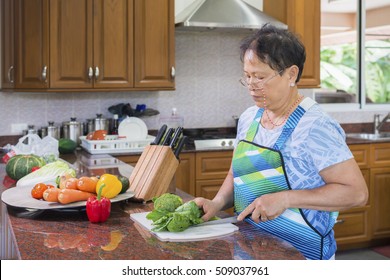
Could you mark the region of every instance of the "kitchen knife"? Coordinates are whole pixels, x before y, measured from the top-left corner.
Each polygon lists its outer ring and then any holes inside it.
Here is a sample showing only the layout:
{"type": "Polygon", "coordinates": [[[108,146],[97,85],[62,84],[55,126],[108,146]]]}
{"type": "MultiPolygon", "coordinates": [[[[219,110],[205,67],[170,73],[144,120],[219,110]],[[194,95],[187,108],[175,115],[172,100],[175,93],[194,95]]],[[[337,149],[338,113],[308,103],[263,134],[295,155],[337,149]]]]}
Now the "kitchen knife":
{"type": "Polygon", "coordinates": [[[163,125],[162,125],[157,134],[154,140],[151,144],[152,145],[159,145],[167,129],[167,125],[165,124],[163,125]]]}
{"type": "Polygon", "coordinates": [[[165,135],[165,139],[163,141],[162,145],[167,146],[170,144],[171,138],[174,131],[174,128],[169,128],[166,134],[165,135]]]}
{"type": "Polygon", "coordinates": [[[231,216],[231,217],[219,219],[209,221],[194,225],[195,226],[201,226],[214,225],[218,224],[233,223],[237,223],[237,216],[231,216]]]}
{"type": "Polygon", "coordinates": [[[177,147],[175,149],[174,154],[177,159],[179,159],[179,155],[182,149],[186,143],[188,138],[187,136],[182,136],[178,141],[177,147]]]}
{"type": "Polygon", "coordinates": [[[171,141],[169,145],[172,149],[174,148],[179,138],[182,133],[183,129],[182,127],[177,127],[175,131],[171,141]]]}

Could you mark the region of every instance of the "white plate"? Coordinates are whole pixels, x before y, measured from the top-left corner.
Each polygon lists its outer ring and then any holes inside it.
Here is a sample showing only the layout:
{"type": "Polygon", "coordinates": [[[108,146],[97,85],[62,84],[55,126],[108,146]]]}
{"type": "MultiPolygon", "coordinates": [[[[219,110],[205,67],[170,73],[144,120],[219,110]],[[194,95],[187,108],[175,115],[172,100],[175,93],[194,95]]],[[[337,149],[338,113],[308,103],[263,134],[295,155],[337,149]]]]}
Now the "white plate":
{"type": "MultiPolygon", "coordinates": [[[[85,207],[87,201],[82,201],[66,204],[62,204],[54,202],[49,202],[42,200],[34,199],[31,195],[31,189],[33,188],[25,187],[21,188],[17,187],[12,187],[2,193],[1,200],[6,204],[12,206],[21,208],[34,209],[44,210],[59,209],[66,209],[78,207],[85,207]]],[[[127,192],[118,195],[114,198],[110,199],[112,203],[128,199],[134,196],[134,192],[128,190],[127,192]]]]}
{"type": "Polygon", "coordinates": [[[147,136],[148,131],[145,122],[140,119],[141,118],[131,117],[127,117],[126,119],[122,120],[120,124],[119,123],[118,132],[119,136],[126,136],[127,141],[128,140],[138,140],[145,139],[147,136]]]}

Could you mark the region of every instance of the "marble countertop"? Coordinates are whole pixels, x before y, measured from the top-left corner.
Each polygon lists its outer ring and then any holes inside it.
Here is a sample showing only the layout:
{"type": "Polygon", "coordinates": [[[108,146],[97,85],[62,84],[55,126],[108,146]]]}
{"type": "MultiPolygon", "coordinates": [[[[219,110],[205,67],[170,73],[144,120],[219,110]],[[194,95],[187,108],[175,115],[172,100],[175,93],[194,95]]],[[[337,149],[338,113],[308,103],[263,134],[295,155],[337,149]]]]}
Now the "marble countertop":
{"type": "MultiPolygon", "coordinates": [[[[18,259],[36,259],[40,260],[49,259],[119,259],[123,260],[132,259],[179,259],[202,260],[248,259],[269,260],[281,259],[285,260],[305,258],[289,243],[258,229],[245,222],[238,223],[239,231],[227,236],[203,241],[183,242],[163,242],[144,228],[130,219],[130,214],[149,211],[153,209],[153,204],[127,201],[113,203],[110,217],[105,223],[93,224],[89,222],[84,207],[60,210],[37,210],[31,211],[21,208],[7,206],[2,202],[1,208],[2,228],[8,227],[16,249],[18,259]]],[[[15,187],[5,185],[5,164],[0,164],[0,192],[15,187]]],[[[191,196],[179,190],[175,192],[186,200],[190,200],[191,196]]],[[[115,168],[109,168],[111,174],[119,171],[115,168]]],[[[226,216],[226,212],[221,212],[220,216],[226,216]]],[[[88,170],[83,170],[84,174],[88,174],[88,170]]],[[[85,152],[78,152],[87,157],[85,152]]]]}

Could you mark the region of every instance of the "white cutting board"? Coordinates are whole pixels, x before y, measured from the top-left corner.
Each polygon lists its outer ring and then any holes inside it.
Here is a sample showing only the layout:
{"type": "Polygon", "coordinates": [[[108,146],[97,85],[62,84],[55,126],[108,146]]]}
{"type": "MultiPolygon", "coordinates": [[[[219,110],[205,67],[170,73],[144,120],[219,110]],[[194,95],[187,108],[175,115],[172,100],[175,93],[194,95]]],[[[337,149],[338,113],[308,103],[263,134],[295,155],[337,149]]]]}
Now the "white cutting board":
{"type": "Polygon", "coordinates": [[[154,232],[150,230],[154,227],[152,225],[152,221],[147,219],[146,216],[149,212],[144,212],[140,213],[135,213],[130,215],[130,218],[148,230],[157,237],[160,241],[177,242],[181,242],[196,241],[207,240],[228,235],[233,233],[239,229],[238,227],[230,223],[211,225],[207,225],[201,226],[191,227],[181,232],[170,232],[166,231],[162,232],[154,232]]]}

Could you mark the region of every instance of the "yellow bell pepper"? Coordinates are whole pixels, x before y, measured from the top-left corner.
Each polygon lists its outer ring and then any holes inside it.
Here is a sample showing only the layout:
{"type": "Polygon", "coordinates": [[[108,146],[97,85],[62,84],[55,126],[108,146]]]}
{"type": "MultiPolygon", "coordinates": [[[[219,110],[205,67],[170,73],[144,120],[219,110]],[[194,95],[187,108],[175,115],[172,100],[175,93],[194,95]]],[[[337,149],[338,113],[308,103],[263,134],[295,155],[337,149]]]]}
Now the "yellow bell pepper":
{"type": "Polygon", "coordinates": [[[96,187],[97,194],[99,190],[102,185],[105,184],[105,186],[102,190],[101,196],[108,198],[113,198],[119,194],[122,189],[122,185],[121,181],[117,178],[117,176],[110,174],[103,174],[98,181],[96,187]]]}

